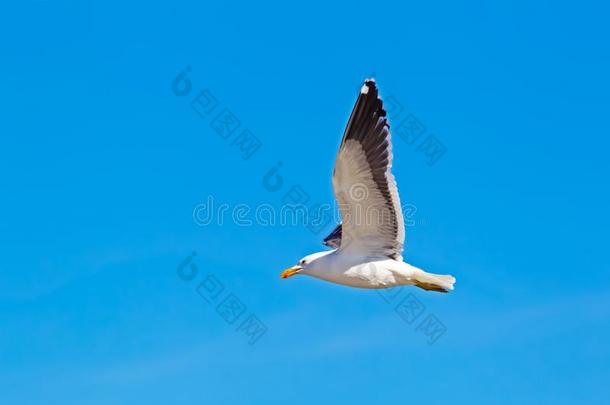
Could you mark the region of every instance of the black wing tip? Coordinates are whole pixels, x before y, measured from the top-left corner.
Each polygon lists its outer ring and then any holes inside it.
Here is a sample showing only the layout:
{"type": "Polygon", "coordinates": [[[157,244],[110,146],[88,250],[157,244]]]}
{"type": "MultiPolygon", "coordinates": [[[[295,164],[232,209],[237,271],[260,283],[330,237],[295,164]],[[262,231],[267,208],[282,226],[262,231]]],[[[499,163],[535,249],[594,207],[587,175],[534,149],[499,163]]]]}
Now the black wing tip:
{"type": "Polygon", "coordinates": [[[366,78],[360,92],[362,96],[367,96],[372,97],[377,100],[378,104],[377,113],[380,117],[386,117],[387,113],[383,107],[383,103],[378,91],[378,89],[375,78],[366,78]]]}
{"type": "Polygon", "coordinates": [[[360,92],[363,94],[369,94],[371,93],[374,94],[378,92],[376,82],[374,78],[366,78],[360,92]]]}

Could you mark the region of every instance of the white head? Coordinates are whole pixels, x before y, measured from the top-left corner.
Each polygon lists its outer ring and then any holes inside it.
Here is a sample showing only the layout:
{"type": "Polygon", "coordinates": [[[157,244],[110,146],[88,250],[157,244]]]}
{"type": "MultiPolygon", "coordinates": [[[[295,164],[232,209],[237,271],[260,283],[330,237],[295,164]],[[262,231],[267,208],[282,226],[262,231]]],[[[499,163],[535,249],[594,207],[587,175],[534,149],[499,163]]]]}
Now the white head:
{"type": "Polygon", "coordinates": [[[285,270],[281,273],[280,277],[284,279],[292,276],[297,274],[301,274],[310,275],[320,270],[322,270],[321,261],[320,259],[333,251],[322,251],[324,252],[319,252],[308,255],[299,260],[298,264],[295,265],[285,270]]]}

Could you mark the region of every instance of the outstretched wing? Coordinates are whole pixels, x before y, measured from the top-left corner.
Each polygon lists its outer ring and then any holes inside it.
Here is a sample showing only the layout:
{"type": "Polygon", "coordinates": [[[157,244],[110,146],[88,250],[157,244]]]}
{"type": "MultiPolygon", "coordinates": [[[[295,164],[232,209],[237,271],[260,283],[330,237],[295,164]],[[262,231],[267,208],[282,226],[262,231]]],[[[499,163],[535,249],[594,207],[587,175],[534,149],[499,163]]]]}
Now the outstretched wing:
{"type": "Polygon", "coordinates": [[[387,117],[374,80],[366,80],[359,95],[347,125],[336,160],[333,178],[333,187],[342,218],[342,233],[340,248],[371,256],[386,256],[397,260],[401,259],[405,235],[404,222],[396,182],[391,172],[392,162],[392,154],[391,139],[387,117]]]}

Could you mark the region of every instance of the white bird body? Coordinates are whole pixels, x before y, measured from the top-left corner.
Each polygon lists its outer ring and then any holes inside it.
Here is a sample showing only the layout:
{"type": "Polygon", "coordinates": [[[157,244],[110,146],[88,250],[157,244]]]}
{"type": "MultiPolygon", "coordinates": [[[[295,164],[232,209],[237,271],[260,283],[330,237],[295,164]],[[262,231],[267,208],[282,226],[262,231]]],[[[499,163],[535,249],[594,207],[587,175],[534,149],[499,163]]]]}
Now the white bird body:
{"type": "Polygon", "coordinates": [[[452,289],[452,285],[455,280],[452,276],[435,275],[426,272],[401,260],[396,260],[385,257],[375,257],[356,255],[345,252],[340,249],[315,253],[304,258],[305,262],[310,264],[305,267],[299,273],[330,282],[351,287],[369,289],[378,289],[409,285],[419,285],[437,283],[445,290],[452,289]]]}
{"type": "Polygon", "coordinates": [[[305,257],[296,265],[284,271],[280,277],[287,278],[297,274],[304,274],[327,281],[352,287],[373,289],[386,288],[404,285],[414,285],[423,289],[444,292],[452,291],[455,278],[450,275],[440,275],[428,273],[403,261],[402,257],[405,235],[402,209],[395,179],[391,171],[393,158],[390,131],[385,111],[374,80],[366,80],[362,88],[349,120],[337,155],[333,177],[333,186],[343,222],[323,241],[325,245],[337,248],[330,251],[319,252],[305,257]]]}
{"type": "Polygon", "coordinates": [[[411,277],[413,271],[408,264],[382,257],[374,257],[360,256],[343,253],[339,250],[335,250],[328,252],[320,252],[325,254],[310,263],[312,264],[302,271],[301,273],[331,282],[343,285],[359,288],[367,288],[371,289],[384,288],[407,284],[411,277]]]}

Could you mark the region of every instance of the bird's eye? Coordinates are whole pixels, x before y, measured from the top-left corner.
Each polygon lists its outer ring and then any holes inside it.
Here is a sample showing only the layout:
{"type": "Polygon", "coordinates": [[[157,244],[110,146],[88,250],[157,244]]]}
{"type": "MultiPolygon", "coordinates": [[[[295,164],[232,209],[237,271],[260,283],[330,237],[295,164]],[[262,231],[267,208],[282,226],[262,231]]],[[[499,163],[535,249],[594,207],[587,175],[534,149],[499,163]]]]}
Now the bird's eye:
{"type": "Polygon", "coordinates": [[[300,265],[304,265],[305,264],[305,260],[301,260],[300,263],[300,265]]]}

